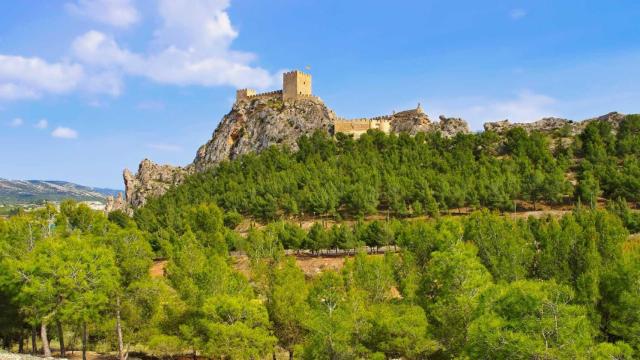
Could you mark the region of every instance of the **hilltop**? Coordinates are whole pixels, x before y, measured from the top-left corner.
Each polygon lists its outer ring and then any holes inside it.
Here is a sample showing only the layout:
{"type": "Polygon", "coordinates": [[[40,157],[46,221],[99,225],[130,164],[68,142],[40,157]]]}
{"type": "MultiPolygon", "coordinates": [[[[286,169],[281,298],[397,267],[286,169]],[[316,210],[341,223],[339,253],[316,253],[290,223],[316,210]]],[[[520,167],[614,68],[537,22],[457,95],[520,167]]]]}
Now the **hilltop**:
{"type": "MultiPolygon", "coordinates": [[[[308,137],[317,132],[333,137],[343,134],[357,138],[370,131],[380,131],[386,134],[407,134],[413,136],[419,133],[437,133],[447,139],[470,133],[467,122],[460,118],[440,116],[438,121],[431,121],[419,103],[416,108],[370,118],[346,119],[338,116],[318,97],[311,94],[311,76],[300,72],[291,72],[283,76],[283,90],[258,94],[252,89],[238,89],[236,100],[230,112],[221,119],[210,140],[199,148],[193,162],[185,166],[159,165],[148,159],[143,160],[135,174],[125,168],[123,175],[126,192],[125,197],[108,198],[107,211],[121,209],[129,212],[145,204],[148,199],[160,196],[176,185],[180,184],[191,175],[204,172],[226,160],[233,160],[247,154],[260,152],[272,146],[277,146],[294,151],[298,150],[300,137],[308,137]]],[[[591,122],[607,122],[615,133],[625,118],[624,114],[613,112],[608,114],[580,121],[556,118],[546,118],[530,123],[512,123],[507,120],[485,123],[484,130],[503,138],[511,129],[521,128],[528,133],[538,132],[563,140],[549,144],[568,146],[591,122]]]]}

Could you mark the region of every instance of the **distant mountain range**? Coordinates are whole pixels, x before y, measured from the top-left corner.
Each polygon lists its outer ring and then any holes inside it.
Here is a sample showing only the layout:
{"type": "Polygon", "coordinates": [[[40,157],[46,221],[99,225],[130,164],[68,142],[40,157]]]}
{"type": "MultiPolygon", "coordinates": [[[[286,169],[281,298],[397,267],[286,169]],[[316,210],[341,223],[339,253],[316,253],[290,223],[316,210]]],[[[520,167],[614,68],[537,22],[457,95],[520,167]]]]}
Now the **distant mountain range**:
{"type": "Polygon", "coordinates": [[[60,201],[66,199],[72,199],[80,201],[99,201],[104,202],[107,196],[111,195],[115,196],[120,190],[89,187],[68,182],[62,181],[40,180],[9,180],[0,178],[0,204],[25,203],[34,203],[42,201],[60,201]]]}

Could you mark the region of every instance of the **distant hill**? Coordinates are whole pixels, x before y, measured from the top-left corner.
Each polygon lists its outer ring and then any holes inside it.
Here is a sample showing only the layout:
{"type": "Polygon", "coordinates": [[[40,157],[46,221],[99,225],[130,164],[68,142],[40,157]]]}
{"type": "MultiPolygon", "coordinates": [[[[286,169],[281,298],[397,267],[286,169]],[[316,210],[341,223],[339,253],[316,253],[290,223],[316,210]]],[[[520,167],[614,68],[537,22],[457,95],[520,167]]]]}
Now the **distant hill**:
{"type": "Polygon", "coordinates": [[[0,203],[10,204],[13,203],[33,203],[43,201],[60,201],[66,199],[72,199],[80,201],[105,201],[107,196],[112,195],[116,196],[119,190],[89,187],[68,182],[63,181],[43,180],[9,180],[0,178],[0,203]]]}

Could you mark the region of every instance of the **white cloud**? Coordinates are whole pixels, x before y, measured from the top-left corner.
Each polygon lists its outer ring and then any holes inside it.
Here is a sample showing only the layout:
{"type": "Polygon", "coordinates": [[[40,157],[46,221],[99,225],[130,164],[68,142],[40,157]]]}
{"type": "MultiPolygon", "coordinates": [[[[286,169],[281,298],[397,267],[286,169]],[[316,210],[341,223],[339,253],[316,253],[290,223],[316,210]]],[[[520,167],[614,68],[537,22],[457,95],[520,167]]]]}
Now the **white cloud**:
{"type": "Polygon", "coordinates": [[[83,90],[93,93],[105,93],[113,95],[119,95],[121,86],[119,75],[104,71],[87,72],[81,64],[67,62],[51,63],[37,57],[25,57],[0,54],[0,100],[8,100],[35,99],[47,94],[66,94],[74,91],[83,90]]]}
{"type": "Polygon", "coordinates": [[[78,0],[66,4],[66,9],[72,14],[85,17],[91,20],[110,25],[115,27],[124,28],[128,27],[138,22],[140,18],[138,11],[131,0],[78,0]]]}
{"type": "Polygon", "coordinates": [[[23,119],[19,118],[14,118],[9,124],[9,126],[14,127],[18,127],[22,126],[24,122],[23,119]]]}
{"type": "Polygon", "coordinates": [[[155,143],[151,144],[147,144],[147,147],[151,148],[151,149],[170,152],[178,152],[182,151],[182,147],[178,145],[172,144],[158,143],[155,143]]]}
{"type": "MultiPolygon", "coordinates": [[[[272,73],[251,64],[257,57],[251,53],[232,50],[230,46],[239,33],[233,28],[227,12],[229,0],[158,0],[159,24],[153,33],[153,41],[143,46],[150,51],[138,52],[129,50],[123,47],[110,35],[93,30],[79,36],[71,43],[71,52],[76,61],[49,62],[38,57],[26,57],[0,54],[0,100],[10,101],[79,92],[116,96],[121,95],[125,76],[139,76],[161,84],[185,86],[228,86],[266,89],[278,81],[278,73],[272,73]]],[[[67,4],[69,11],[117,26],[128,26],[140,18],[131,0],[76,0],[67,4]]]]}
{"type": "Polygon", "coordinates": [[[518,20],[526,16],[527,14],[527,12],[523,9],[512,9],[509,13],[509,17],[513,20],[518,20]]]}
{"type": "Polygon", "coordinates": [[[35,128],[40,129],[45,129],[48,127],[48,123],[47,119],[43,119],[45,118],[41,119],[34,125],[35,128]]]}
{"type": "Polygon", "coordinates": [[[488,101],[484,104],[476,105],[471,107],[466,110],[472,117],[480,119],[484,121],[492,121],[504,119],[519,122],[529,122],[537,120],[544,117],[552,116],[553,112],[550,108],[557,101],[546,95],[534,93],[528,90],[523,90],[517,94],[515,98],[510,99],[492,100],[488,101]]]}
{"type": "Polygon", "coordinates": [[[78,136],[78,132],[75,130],[70,128],[64,127],[57,127],[51,134],[53,137],[67,139],[76,139],[78,136]]]}
{"type": "Polygon", "coordinates": [[[557,103],[556,99],[544,94],[539,94],[529,90],[522,90],[510,98],[493,99],[482,97],[461,98],[455,99],[448,99],[441,102],[435,101],[431,101],[431,108],[440,114],[444,114],[448,116],[462,117],[469,122],[470,126],[474,129],[481,129],[484,123],[508,119],[513,122],[530,122],[538,120],[545,117],[556,116],[558,115],[554,107],[557,103]]]}
{"type": "Polygon", "coordinates": [[[0,100],[10,100],[29,99],[33,99],[38,97],[38,95],[35,91],[24,86],[19,86],[13,83],[2,83],[0,80],[0,100]]]}
{"type": "Polygon", "coordinates": [[[274,82],[275,76],[261,68],[252,66],[251,62],[256,59],[255,54],[231,50],[230,45],[238,35],[237,31],[233,28],[226,10],[230,1],[222,0],[159,0],[159,10],[161,25],[154,33],[154,39],[148,47],[157,50],[146,53],[138,53],[122,48],[113,37],[97,31],[90,31],[76,38],[72,45],[73,54],[82,62],[93,67],[120,71],[125,74],[144,77],[159,83],[184,86],[191,85],[211,86],[228,85],[239,87],[255,87],[261,89],[271,86],[274,82]]]}
{"type": "Polygon", "coordinates": [[[48,93],[57,94],[66,93],[76,88],[84,76],[83,67],[77,64],[63,63],[49,63],[39,58],[35,57],[30,58],[17,56],[0,55],[0,99],[14,100],[18,99],[39,97],[43,93],[48,93]]]}
{"type": "Polygon", "coordinates": [[[72,50],[75,56],[81,61],[88,64],[97,66],[106,67],[113,65],[124,65],[137,60],[135,55],[120,49],[115,40],[100,32],[92,30],[76,38],[72,44],[72,50]]]}

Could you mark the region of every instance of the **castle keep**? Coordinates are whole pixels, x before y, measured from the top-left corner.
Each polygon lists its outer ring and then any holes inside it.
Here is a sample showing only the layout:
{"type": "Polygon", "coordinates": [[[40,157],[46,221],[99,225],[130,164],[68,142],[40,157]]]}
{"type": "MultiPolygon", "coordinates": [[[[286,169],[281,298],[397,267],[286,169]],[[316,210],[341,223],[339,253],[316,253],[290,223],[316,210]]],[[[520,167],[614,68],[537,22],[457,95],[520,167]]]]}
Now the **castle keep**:
{"type": "Polygon", "coordinates": [[[236,93],[236,101],[249,100],[259,98],[266,98],[279,97],[285,100],[293,100],[312,96],[311,75],[295,70],[283,74],[283,83],[282,90],[260,93],[256,93],[256,91],[252,89],[239,89],[236,93]]]}

